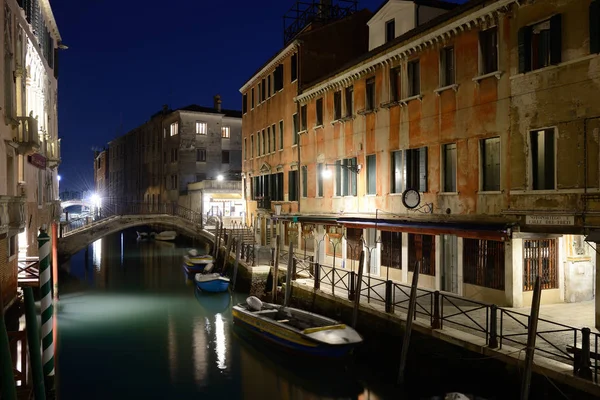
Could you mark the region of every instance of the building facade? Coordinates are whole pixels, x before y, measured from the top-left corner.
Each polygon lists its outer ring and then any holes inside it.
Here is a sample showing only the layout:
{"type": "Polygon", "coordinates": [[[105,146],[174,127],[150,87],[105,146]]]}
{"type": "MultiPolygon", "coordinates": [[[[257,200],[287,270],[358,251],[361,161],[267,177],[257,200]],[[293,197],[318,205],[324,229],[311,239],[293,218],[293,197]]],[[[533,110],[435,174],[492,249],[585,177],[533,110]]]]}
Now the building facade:
{"type": "Polygon", "coordinates": [[[307,242],[298,234],[298,247],[309,246],[319,261],[349,268],[357,266],[361,249],[367,252],[369,274],[408,283],[417,264],[420,269],[420,286],[452,292],[472,298],[514,307],[529,306],[536,276],[542,277],[543,303],[580,301],[595,298],[596,252],[584,240],[598,224],[598,111],[593,100],[600,43],[596,26],[600,10],[597,1],[560,1],[528,2],[475,0],[448,10],[419,25],[401,24],[399,20],[414,21],[414,9],[400,7],[399,2],[386,2],[368,23],[371,50],[323,79],[303,87],[296,99],[299,111],[298,190],[283,198],[284,217],[299,222],[298,231],[311,233],[307,242]],[[299,210],[285,207],[291,195],[297,196],[299,210]],[[409,27],[396,35],[397,25],[409,27]],[[396,27],[387,30],[392,19],[396,27]]]}
{"type": "Polygon", "coordinates": [[[60,163],[60,141],[58,137],[57,102],[58,52],[61,40],[49,2],[45,0],[33,0],[28,2],[3,2],[3,19],[4,45],[2,49],[3,68],[1,85],[3,122],[0,126],[0,214],[0,282],[4,305],[8,306],[16,297],[17,285],[17,264],[19,256],[38,256],[37,236],[41,227],[47,228],[54,219],[59,218],[57,167],[60,163]]]}
{"type": "Polygon", "coordinates": [[[108,196],[109,160],[109,152],[108,148],[103,150],[94,152],[94,157],[95,161],[94,166],[94,173],[95,193],[102,197],[106,197],[108,196]]]}

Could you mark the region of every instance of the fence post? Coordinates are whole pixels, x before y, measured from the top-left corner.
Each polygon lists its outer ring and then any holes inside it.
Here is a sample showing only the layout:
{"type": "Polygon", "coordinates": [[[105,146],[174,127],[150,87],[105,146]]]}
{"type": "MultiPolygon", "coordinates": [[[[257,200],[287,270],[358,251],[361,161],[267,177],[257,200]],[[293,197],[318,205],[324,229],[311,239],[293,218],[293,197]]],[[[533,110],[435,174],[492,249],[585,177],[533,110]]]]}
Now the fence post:
{"type": "Polygon", "coordinates": [[[581,354],[579,358],[579,365],[576,365],[575,370],[577,376],[584,379],[592,381],[592,375],[590,357],[590,329],[586,327],[581,329],[582,335],[582,345],[581,354]]]}
{"type": "Polygon", "coordinates": [[[440,292],[435,290],[433,298],[434,303],[433,306],[434,306],[432,322],[432,329],[439,329],[441,328],[440,307],[440,292]]]}
{"type": "Polygon", "coordinates": [[[348,283],[348,289],[349,287],[348,294],[348,300],[353,301],[355,298],[355,291],[356,273],[352,270],[348,275],[349,282],[348,283]]]}
{"type": "Polygon", "coordinates": [[[393,281],[389,280],[388,279],[385,283],[385,312],[388,313],[392,313],[393,311],[393,303],[392,299],[393,287],[393,281]]]}
{"type": "Polygon", "coordinates": [[[314,278],[314,289],[320,289],[320,267],[319,263],[315,263],[314,266],[314,274],[313,272],[314,278]]]}
{"type": "Polygon", "coordinates": [[[497,306],[493,303],[490,308],[490,327],[488,347],[493,348],[498,348],[499,344],[498,343],[497,317],[497,306]]]}

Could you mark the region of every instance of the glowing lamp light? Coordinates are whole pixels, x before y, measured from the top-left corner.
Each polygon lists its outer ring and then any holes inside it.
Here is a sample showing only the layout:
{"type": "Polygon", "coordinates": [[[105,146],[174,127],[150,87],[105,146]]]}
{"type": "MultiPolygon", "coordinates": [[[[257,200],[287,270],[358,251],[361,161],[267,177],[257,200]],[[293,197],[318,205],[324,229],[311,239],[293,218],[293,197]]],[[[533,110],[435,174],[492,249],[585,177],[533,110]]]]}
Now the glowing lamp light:
{"type": "Polygon", "coordinates": [[[327,179],[331,177],[332,175],[332,171],[327,168],[322,171],[322,177],[327,179]]]}
{"type": "Polygon", "coordinates": [[[99,207],[101,202],[101,200],[98,194],[95,193],[91,195],[90,199],[94,205],[94,206],[99,207]]]}
{"type": "Polygon", "coordinates": [[[60,181],[61,181],[61,176],[59,175],[57,175],[57,180],[60,181]]]}
{"type": "Polygon", "coordinates": [[[218,175],[217,178],[218,181],[223,181],[224,178],[223,175],[218,175]]]}

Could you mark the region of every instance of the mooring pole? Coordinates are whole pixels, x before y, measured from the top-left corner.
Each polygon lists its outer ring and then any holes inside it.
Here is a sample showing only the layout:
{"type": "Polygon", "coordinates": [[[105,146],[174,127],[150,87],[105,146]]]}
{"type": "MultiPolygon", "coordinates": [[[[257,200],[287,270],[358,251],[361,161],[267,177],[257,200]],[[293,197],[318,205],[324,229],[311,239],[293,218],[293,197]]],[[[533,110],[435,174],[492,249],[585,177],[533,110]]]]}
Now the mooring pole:
{"type": "Polygon", "coordinates": [[[221,272],[224,274],[231,250],[233,238],[233,234],[229,234],[228,236],[226,248],[226,253],[223,260],[221,272]]]}
{"type": "Polygon", "coordinates": [[[286,282],[286,286],[284,302],[284,307],[287,307],[289,304],[291,296],[291,287],[293,268],[294,244],[293,240],[290,240],[289,249],[288,260],[286,282]]]}
{"type": "Polygon", "coordinates": [[[406,322],[401,352],[399,373],[398,378],[398,384],[402,385],[404,382],[404,376],[410,342],[410,338],[411,334],[416,304],[417,290],[420,266],[419,260],[415,264],[414,272],[412,282],[406,322]]]}
{"type": "Polygon", "coordinates": [[[42,363],[42,358],[40,348],[40,337],[34,298],[32,287],[25,287],[24,290],[25,309],[28,346],[29,350],[35,400],[44,400],[46,397],[44,379],[44,375],[42,363]]]}
{"type": "Polygon", "coordinates": [[[356,328],[358,316],[359,305],[360,303],[362,278],[363,274],[365,253],[363,249],[360,254],[359,264],[358,271],[358,278],[356,286],[356,289],[354,297],[354,306],[353,311],[352,324],[353,328],[356,328]]]}
{"type": "Polygon", "coordinates": [[[13,400],[17,400],[16,384],[14,376],[8,333],[4,318],[4,307],[1,286],[0,284],[0,364],[0,394],[2,399],[13,400]]]}
{"type": "Polygon", "coordinates": [[[52,288],[50,264],[50,252],[51,248],[50,239],[43,226],[38,237],[39,254],[41,299],[41,327],[43,350],[43,368],[45,377],[54,377],[54,354],[53,341],[52,322],[53,310],[51,290],[52,288]]]}
{"type": "Polygon", "coordinates": [[[272,287],[272,300],[275,304],[277,299],[278,277],[279,267],[280,250],[280,236],[278,233],[276,236],[276,244],[274,264],[273,278],[272,287]]]}
{"type": "Polygon", "coordinates": [[[242,247],[242,233],[238,234],[238,242],[236,246],[236,255],[234,265],[233,278],[232,287],[232,291],[234,291],[237,278],[239,261],[240,259],[242,247]]]}
{"type": "Polygon", "coordinates": [[[537,327],[538,323],[541,298],[541,279],[539,275],[536,278],[533,294],[531,310],[528,327],[528,336],[525,363],[525,368],[523,374],[523,379],[521,389],[521,400],[528,400],[529,398],[531,379],[537,332],[537,327]]]}
{"type": "Polygon", "coordinates": [[[57,248],[58,242],[58,226],[56,220],[52,224],[52,236],[51,240],[52,246],[52,271],[53,291],[53,295],[54,301],[58,301],[58,252],[57,248]]]}

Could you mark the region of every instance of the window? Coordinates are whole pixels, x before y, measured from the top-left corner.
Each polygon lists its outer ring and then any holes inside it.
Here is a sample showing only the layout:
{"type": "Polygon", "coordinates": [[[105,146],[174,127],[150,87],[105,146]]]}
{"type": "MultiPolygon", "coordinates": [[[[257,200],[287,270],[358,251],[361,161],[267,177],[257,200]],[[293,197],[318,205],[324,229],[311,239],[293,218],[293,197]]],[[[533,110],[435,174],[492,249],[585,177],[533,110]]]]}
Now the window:
{"type": "Polygon", "coordinates": [[[178,185],[178,182],[177,175],[171,175],[170,178],[170,185],[171,183],[170,189],[177,189],[178,185]]]}
{"type": "Polygon", "coordinates": [[[519,73],[523,73],[560,63],[562,55],[562,21],[561,14],[558,14],[545,21],[537,24],[520,28],[518,34],[519,73]]]}
{"type": "Polygon", "coordinates": [[[375,79],[376,78],[372,77],[366,80],[366,100],[365,104],[366,106],[366,110],[374,110],[375,106],[375,79]]]}
{"type": "Polygon", "coordinates": [[[263,100],[263,85],[260,81],[258,84],[258,104],[261,104],[263,100]]]}
{"type": "Polygon", "coordinates": [[[464,282],[470,284],[500,290],[505,290],[505,247],[504,242],[487,240],[471,239],[465,238],[463,241],[463,270],[464,282]]]}
{"type": "Polygon", "coordinates": [[[298,69],[297,60],[297,54],[293,54],[291,58],[291,82],[294,82],[297,78],[297,67],[298,69]]]}
{"type": "Polygon", "coordinates": [[[403,157],[403,152],[400,150],[391,153],[391,180],[390,193],[402,193],[404,177],[403,157]]]}
{"type": "Polygon", "coordinates": [[[271,75],[268,75],[267,78],[267,89],[266,98],[269,98],[271,95],[271,75]]]}
{"type": "Polygon", "coordinates": [[[323,98],[320,98],[316,100],[316,125],[318,126],[322,126],[323,124],[323,98]]]}
{"type": "Polygon", "coordinates": [[[279,149],[282,150],[283,150],[284,129],[284,123],[282,119],[279,123],[279,149]]]}
{"type": "Polygon", "coordinates": [[[420,89],[420,65],[419,60],[415,60],[407,63],[408,85],[408,97],[420,95],[421,90],[420,89]]]}
{"type": "Polygon", "coordinates": [[[541,289],[554,289],[559,287],[558,262],[558,255],[556,239],[534,239],[532,240],[523,240],[523,291],[532,291],[537,277],[541,277],[541,289]]]}
{"type": "Polygon", "coordinates": [[[244,160],[247,160],[247,138],[244,138],[244,160]]]}
{"type": "Polygon", "coordinates": [[[334,94],[334,120],[338,120],[342,118],[342,107],[341,100],[342,102],[341,95],[341,91],[336,91],[334,94]]]}
{"type": "Polygon", "coordinates": [[[351,171],[348,167],[352,166],[356,167],[357,163],[357,157],[339,160],[336,161],[336,196],[357,196],[357,176],[356,172],[351,171]]]}
{"type": "Polygon", "coordinates": [[[255,89],[253,88],[251,88],[251,108],[254,109],[255,105],[255,89]]]}
{"type": "Polygon", "coordinates": [[[427,192],[427,147],[420,147],[422,148],[404,150],[406,170],[405,176],[406,178],[406,185],[407,189],[417,189],[421,192],[427,192]]]}
{"type": "Polygon", "coordinates": [[[303,105],[300,109],[300,131],[306,131],[307,129],[307,105],[303,105]]]}
{"type": "Polygon", "coordinates": [[[254,156],[254,137],[255,136],[251,135],[251,139],[250,154],[250,158],[253,158],[254,156]]]}
{"type": "Polygon", "coordinates": [[[302,197],[306,198],[307,196],[308,198],[308,171],[307,166],[302,166],[302,197]]]}
{"type": "Polygon", "coordinates": [[[178,122],[175,122],[170,124],[170,136],[174,136],[178,134],[178,122]]]}
{"type": "Polygon", "coordinates": [[[223,150],[222,153],[222,163],[225,164],[229,164],[230,160],[230,151],[226,150],[223,150]]]}
{"type": "Polygon", "coordinates": [[[268,144],[266,138],[266,133],[264,129],[262,131],[262,137],[261,144],[262,142],[261,155],[267,154],[266,153],[267,146],[268,144]]]}
{"type": "Polygon", "coordinates": [[[293,115],[293,133],[292,131],[293,139],[292,144],[295,145],[299,144],[298,143],[298,115],[297,113],[293,115]]]}
{"type": "Polygon", "coordinates": [[[207,134],[207,123],[203,122],[196,121],[196,134],[205,135],[207,134]]]}
{"type": "Polygon", "coordinates": [[[367,171],[367,195],[373,195],[377,193],[376,168],[376,155],[369,155],[366,157],[367,171]]]}
{"type": "Polygon", "coordinates": [[[595,0],[591,2],[589,9],[589,25],[590,47],[590,53],[593,54],[600,53],[600,24],[598,23],[600,20],[600,1],[595,0]]]}
{"type": "Polygon", "coordinates": [[[266,153],[269,154],[271,151],[271,130],[270,126],[268,127],[267,128],[267,139],[265,145],[266,149],[266,153]]]}
{"type": "Polygon", "coordinates": [[[271,148],[273,152],[276,150],[276,125],[274,124],[273,123],[271,131],[272,137],[272,146],[271,148]]]}
{"type": "Polygon", "coordinates": [[[222,138],[230,138],[230,127],[228,126],[224,126],[221,128],[222,134],[222,138]]]}
{"type": "Polygon", "coordinates": [[[393,19],[388,21],[387,21],[385,25],[385,39],[386,43],[392,41],[395,37],[395,20],[393,19]]]}
{"type": "Polygon", "coordinates": [[[498,70],[498,55],[497,32],[497,27],[494,27],[480,32],[479,35],[480,61],[480,75],[488,74],[498,70]]]}
{"type": "Polygon", "coordinates": [[[283,64],[279,64],[277,68],[275,69],[274,74],[274,93],[283,89],[283,82],[284,68],[283,64]]]}
{"type": "Polygon", "coordinates": [[[353,86],[350,86],[345,88],[345,101],[346,113],[346,117],[352,117],[354,112],[353,101],[353,86]]]}
{"type": "Polygon", "coordinates": [[[196,150],[196,161],[199,162],[206,162],[206,149],[204,148],[199,148],[197,149],[196,150]]]}
{"type": "Polygon", "coordinates": [[[177,162],[178,158],[178,149],[174,148],[170,150],[170,162],[172,163],[177,162]]]}
{"type": "Polygon", "coordinates": [[[534,131],[530,133],[531,162],[532,164],[532,186],[533,190],[551,190],[556,188],[555,181],[555,150],[554,129],[548,129],[544,130],[534,131]]]}
{"type": "Polygon", "coordinates": [[[257,132],[257,152],[256,150],[257,157],[260,157],[261,155],[261,131],[257,132]]]}
{"type": "Polygon", "coordinates": [[[266,85],[265,78],[263,78],[261,84],[261,102],[263,102],[265,101],[267,97],[266,96],[266,85]]]}
{"type": "Polygon", "coordinates": [[[446,47],[440,51],[440,87],[444,87],[452,85],[455,83],[455,72],[454,47],[446,47]]]}
{"type": "Polygon", "coordinates": [[[244,114],[247,113],[247,95],[246,93],[243,95],[242,110],[244,114]]]}
{"type": "Polygon", "coordinates": [[[400,98],[400,74],[401,70],[400,67],[390,68],[390,74],[389,78],[390,82],[390,101],[398,101],[400,98]]]}
{"type": "Polygon", "coordinates": [[[419,262],[420,270],[419,268],[420,274],[424,274],[434,276],[436,271],[435,264],[435,236],[431,235],[415,234],[408,234],[408,271],[413,273],[416,263],[419,262]]]}
{"type": "Polygon", "coordinates": [[[288,171],[288,201],[297,201],[298,199],[298,170],[288,171]]]}
{"type": "Polygon", "coordinates": [[[455,143],[451,144],[445,144],[442,146],[443,168],[443,180],[442,184],[443,192],[457,192],[456,184],[457,164],[457,148],[455,143]]]}
{"type": "Polygon", "coordinates": [[[318,163],[317,166],[317,197],[323,197],[323,170],[324,166],[323,163],[318,163]]]}
{"type": "Polygon", "coordinates": [[[390,268],[401,269],[402,267],[402,232],[397,232],[381,231],[381,264],[390,268]]]}
{"type": "Polygon", "coordinates": [[[498,137],[481,140],[481,158],[482,180],[482,191],[500,191],[500,138],[498,137]]]}

